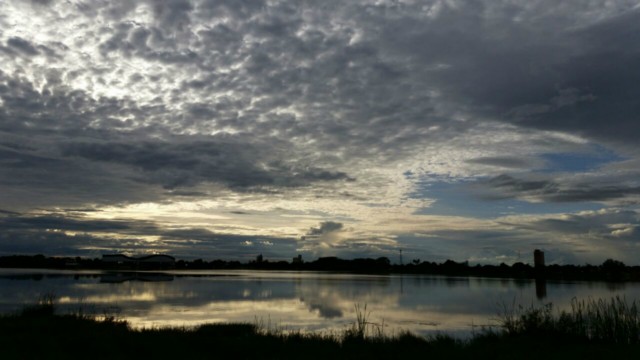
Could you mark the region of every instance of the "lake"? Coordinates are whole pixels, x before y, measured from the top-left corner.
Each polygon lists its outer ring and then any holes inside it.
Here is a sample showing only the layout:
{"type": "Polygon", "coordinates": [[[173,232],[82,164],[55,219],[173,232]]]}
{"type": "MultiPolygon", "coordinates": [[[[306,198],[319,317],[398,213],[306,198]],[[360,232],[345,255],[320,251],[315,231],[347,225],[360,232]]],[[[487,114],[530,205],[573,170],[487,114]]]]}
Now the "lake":
{"type": "Polygon", "coordinates": [[[18,312],[24,305],[34,304],[42,294],[54,294],[59,305],[58,313],[79,312],[100,315],[113,315],[128,320],[133,327],[188,326],[212,322],[242,322],[257,323],[272,329],[310,331],[342,331],[355,322],[355,306],[367,307],[370,321],[390,335],[406,330],[425,335],[440,331],[464,337],[484,326],[496,326],[498,315],[514,304],[528,306],[552,302],[557,308],[569,308],[572,299],[605,298],[624,296],[628,301],[640,299],[640,283],[570,282],[547,281],[546,285],[530,280],[499,279],[418,275],[364,275],[317,272],[241,271],[186,271],[152,272],[63,271],[32,269],[0,269],[0,313],[18,312]]]}

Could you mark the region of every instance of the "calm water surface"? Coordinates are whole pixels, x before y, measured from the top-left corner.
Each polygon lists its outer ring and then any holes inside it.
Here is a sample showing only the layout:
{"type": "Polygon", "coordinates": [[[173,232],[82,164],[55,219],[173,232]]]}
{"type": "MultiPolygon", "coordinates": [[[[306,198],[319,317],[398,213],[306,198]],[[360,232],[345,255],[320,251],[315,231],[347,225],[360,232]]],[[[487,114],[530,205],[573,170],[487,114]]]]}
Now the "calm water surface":
{"type": "Polygon", "coordinates": [[[551,302],[559,308],[569,308],[571,299],[604,298],[623,296],[630,300],[640,299],[640,283],[616,284],[597,282],[546,282],[546,290],[532,280],[491,279],[483,278],[400,275],[385,276],[299,272],[225,271],[204,271],[149,273],[119,273],[96,271],[69,271],[0,269],[0,313],[10,313],[20,310],[24,305],[33,304],[42,294],[53,293],[58,300],[60,314],[81,310],[86,313],[103,314],[115,314],[127,320],[136,327],[167,326],[190,326],[211,322],[257,322],[272,328],[308,331],[342,331],[355,321],[354,304],[367,305],[371,322],[384,326],[385,333],[392,334],[405,329],[422,335],[440,331],[465,337],[479,326],[497,325],[496,316],[503,311],[504,304],[511,308],[513,303],[529,306],[551,302]]]}

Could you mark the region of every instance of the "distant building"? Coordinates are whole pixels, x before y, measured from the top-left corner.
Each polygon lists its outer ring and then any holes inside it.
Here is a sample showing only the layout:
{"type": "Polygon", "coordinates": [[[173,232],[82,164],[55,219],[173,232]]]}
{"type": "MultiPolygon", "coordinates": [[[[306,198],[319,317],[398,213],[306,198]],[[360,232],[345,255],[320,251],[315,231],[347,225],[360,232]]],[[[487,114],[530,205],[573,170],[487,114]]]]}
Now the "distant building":
{"type": "Polygon", "coordinates": [[[256,263],[262,263],[263,261],[263,256],[264,255],[260,254],[256,257],[256,263]]]}
{"type": "Polygon", "coordinates": [[[541,268],[545,267],[545,261],[544,252],[538,249],[535,249],[534,252],[534,267],[537,268],[541,268]]]}
{"type": "Polygon", "coordinates": [[[298,256],[294,257],[293,256],[292,263],[293,264],[302,264],[303,262],[302,257],[303,256],[299,254],[298,256]]]}
{"type": "Polygon", "coordinates": [[[132,268],[136,269],[140,268],[147,269],[152,268],[156,269],[161,268],[173,268],[175,265],[175,258],[171,256],[162,254],[137,257],[132,257],[122,254],[106,254],[102,256],[102,263],[111,267],[128,268],[132,268]]]}

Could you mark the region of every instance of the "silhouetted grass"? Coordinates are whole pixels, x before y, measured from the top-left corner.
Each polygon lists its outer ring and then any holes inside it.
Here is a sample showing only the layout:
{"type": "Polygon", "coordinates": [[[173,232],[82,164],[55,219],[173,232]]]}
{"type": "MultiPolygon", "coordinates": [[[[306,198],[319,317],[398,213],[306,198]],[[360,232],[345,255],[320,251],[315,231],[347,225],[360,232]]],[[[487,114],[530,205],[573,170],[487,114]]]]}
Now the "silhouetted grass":
{"type": "Polygon", "coordinates": [[[557,337],[583,339],[593,342],[600,342],[616,344],[640,344],[640,310],[635,300],[628,303],[625,298],[617,297],[607,300],[603,299],[571,300],[571,311],[554,311],[552,303],[542,306],[525,308],[520,306],[507,309],[501,318],[502,328],[507,335],[552,336],[557,337]]]}
{"type": "MultiPolygon", "coordinates": [[[[637,359],[640,355],[640,346],[633,325],[637,323],[637,305],[617,298],[610,301],[590,300],[582,302],[575,300],[571,312],[554,312],[551,305],[538,308],[514,307],[504,314],[502,332],[481,331],[468,340],[455,339],[445,334],[424,337],[405,332],[392,336],[384,335],[378,326],[370,322],[366,306],[356,306],[356,323],[342,333],[315,333],[289,332],[265,328],[259,324],[208,324],[191,328],[182,327],[133,329],[124,321],[109,317],[93,317],[81,314],[57,315],[44,311],[28,311],[0,317],[0,359],[75,359],[79,358],[102,359],[292,359],[399,359],[414,358],[437,359],[637,359]]],[[[46,301],[38,306],[50,306],[46,301]]]]}
{"type": "Polygon", "coordinates": [[[46,293],[41,295],[36,304],[24,306],[21,312],[21,316],[26,317],[32,317],[53,316],[55,312],[56,308],[55,301],[56,297],[54,293],[46,293]]]}

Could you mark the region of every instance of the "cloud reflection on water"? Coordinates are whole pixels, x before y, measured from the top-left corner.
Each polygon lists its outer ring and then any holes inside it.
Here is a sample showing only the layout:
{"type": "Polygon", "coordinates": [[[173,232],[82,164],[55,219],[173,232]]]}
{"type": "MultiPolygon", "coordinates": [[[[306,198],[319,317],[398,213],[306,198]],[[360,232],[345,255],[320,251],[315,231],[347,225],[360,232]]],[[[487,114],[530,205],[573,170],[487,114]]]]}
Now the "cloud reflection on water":
{"type": "MultiPolygon", "coordinates": [[[[341,331],[355,321],[355,304],[366,305],[372,324],[385,324],[384,333],[391,334],[404,330],[425,334],[435,331],[468,334],[473,330],[473,326],[494,325],[498,313],[515,302],[524,306],[537,303],[534,280],[454,278],[427,276],[373,276],[318,273],[266,272],[237,271],[233,272],[210,271],[164,274],[155,279],[149,273],[120,282],[103,282],[112,274],[102,273],[44,272],[25,274],[18,270],[0,270],[0,289],[4,295],[0,301],[0,312],[6,313],[19,310],[21,306],[35,302],[40,294],[52,292],[58,297],[61,313],[80,309],[100,315],[106,310],[115,311],[135,327],[174,326],[191,326],[211,322],[240,322],[259,323],[272,328],[307,331],[341,331]]],[[[629,284],[612,287],[605,283],[571,282],[548,282],[548,301],[560,307],[568,307],[572,298],[606,298],[617,295],[624,295],[630,300],[640,297],[640,284],[629,284]]]]}

